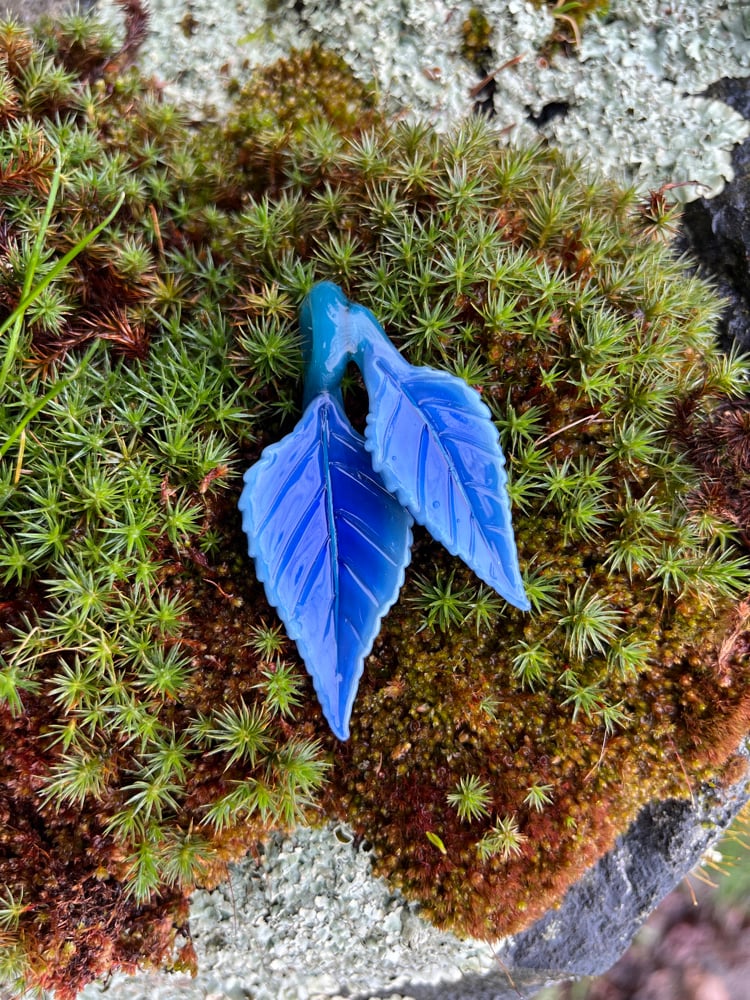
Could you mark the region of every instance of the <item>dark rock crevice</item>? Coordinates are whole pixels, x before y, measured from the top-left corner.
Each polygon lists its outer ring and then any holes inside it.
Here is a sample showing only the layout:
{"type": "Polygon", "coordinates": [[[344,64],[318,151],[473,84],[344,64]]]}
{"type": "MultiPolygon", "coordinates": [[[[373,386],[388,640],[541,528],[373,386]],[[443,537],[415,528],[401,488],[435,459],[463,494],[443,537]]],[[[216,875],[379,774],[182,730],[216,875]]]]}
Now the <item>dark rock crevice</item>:
{"type": "MultiPolygon", "coordinates": [[[[681,247],[699,260],[703,273],[714,281],[719,291],[729,302],[721,322],[719,333],[721,346],[728,350],[734,343],[744,352],[750,351],[750,138],[735,148],[732,158],[735,178],[720,194],[711,199],[701,198],[687,205],[683,215],[683,233],[681,247]]],[[[737,79],[724,78],[706,90],[706,96],[722,100],[746,118],[750,119],[750,77],[737,79]]]]}

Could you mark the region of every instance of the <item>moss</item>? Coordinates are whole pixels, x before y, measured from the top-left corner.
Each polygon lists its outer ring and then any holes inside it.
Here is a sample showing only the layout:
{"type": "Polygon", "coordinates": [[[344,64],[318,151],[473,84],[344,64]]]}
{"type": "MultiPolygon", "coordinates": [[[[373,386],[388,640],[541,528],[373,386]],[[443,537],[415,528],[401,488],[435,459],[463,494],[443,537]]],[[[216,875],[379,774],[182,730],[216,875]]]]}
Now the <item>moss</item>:
{"type": "Polygon", "coordinates": [[[486,16],[480,8],[472,7],[462,25],[462,41],[461,54],[478,72],[482,76],[489,70],[488,62],[492,54],[491,42],[492,38],[492,27],[486,16]]]}
{"type": "Polygon", "coordinates": [[[585,22],[593,15],[605,16],[609,8],[609,0],[534,0],[537,7],[547,7],[554,19],[554,27],[543,48],[542,53],[551,58],[558,52],[568,54],[580,46],[582,32],[585,30],[585,22]]]}
{"type": "MultiPolygon", "coordinates": [[[[287,149],[291,137],[299,138],[306,128],[324,121],[339,137],[355,134],[383,120],[383,114],[379,111],[375,86],[359,81],[340,57],[314,44],[309,50],[292,50],[287,57],[264,69],[258,71],[239,92],[222,133],[220,143],[223,151],[227,142],[238,151],[243,167],[267,168],[274,149],[287,149]],[[258,136],[263,138],[263,161],[259,164],[253,164],[253,157],[258,155],[258,136]]],[[[268,184],[267,174],[262,172],[257,181],[261,187],[268,184]]]]}
{"type": "MultiPolygon", "coordinates": [[[[610,733],[580,712],[575,723],[564,706],[565,690],[553,695],[560,678],[534,691],[521,690],[512,668],[511,634],[531,634],[531,628],[504,620],[502,630],[479,639],[471,634],[446,638],[412,633],[413,619],[398,612],[365,675],[346,768],[337,772],[337,783],[345,776],[342,813],[379,849],[378,871],[420,900],[423,908],[438,924],[489,939],[521,929],[559,900],[564,890],[607,849],[645,803],[656,797],[686,797],[696,782],[709,777],[714,756],[724,762],[738,744],[747,726],[747,683],[728,694],[714,666],[717,624],[713,615],[673,623],[662,641],[665,646],[689,628],[705,628],[704,640],[688,651],[679,642],[680,654],[653,664],[638,685],[608,682],[606,695],[621,702],[629,718],[610,733]],[[491,789],[490,816],[467,823],[448,804],[456,780],[471,773],[491,789]],[[500,817],[515,816],[523,839],[518,856],[481,861],[476,848],[500,817]],[[538,810],[527,800],[530,787],[547,785],[551,801],[538,810]],[[447,850],[445,857],[432,848],[426,831],[437,832],[447,850]],[[724,708],[721,723],[708,708],[719,700],[724,708]],[[731,729],[719,750],[717,736],[726,721],[731,729]],[[397,698],[390,683],[396,662],[399,666],[397,698]],[[495,698],[491,716],[481,704],[488,693],[495,698]],[[376,760],[367,748],[378,747],[376,760]]],[[[638,627],[642,635],[663,635],[659,612],[640,609],[638,627]]],[[[555,655],[555,672],[565,663],[565,655],[555,655]]]]}
{"type": "MultiPolygon", "coordinates": [[[[747,520],[706,490],[707,440],[741,442],[742,415],[729,417],[731,400],[746,387],[747,367],[716,352],[712,325],[721,305],[706,284],[684,275],[667,242],[673,218],[546,149],[506,149],[482,122],[441,137],[427,126],[387,125],[368,91],[343,91],[341,68],[318,50],[293,56],[298,84],[313,74],[325,96],[300,107],[293,90],[274,95],[290,64],[257,77],[225,125],[194,130],[93,26],[90,56],[85,30],[76,22],[75,45],[65,24],[35,40],[13,25],[0,25],[7,69],[0,134],[0,306],[14,321],[2,367],[1,439],[13,442],[0,464],[1,725],[6,755],[0,775],[2,975],[69,994],[107,967],[166,961],[190,888],[217,880],[225,863],[277,828],[319,817],[345,817],[377,848],[378,866],[440,925],[490,938],[522,926],[551,904],[655,795],[687,796],[698,781],[722,780],[750,715],[746,645],[747,562],[735,545],[733,523],[747,520]],[[280,634],[248,559],[235,508],[242,471],[299,416],[301,364],[295,312],[312,281],[326,278],[372,309],[411,361],[457,370],[482,393],[500,428],[508,463],[519,551],[534,612],[527,616],[505,606],[420,532],[405,587],[368,660],[347,745],[327,733],[296,651],[280,634]],[[107,217],[122,192],[125,200],[113,224],[17,313],[29,274],[41,283],[71,246],[107,217]],[[81,896],[101,884],[91,922],[80,918],[81,896]],[[53,858],[54,893],[39,882],[39,856],[53,858]],[[457,809],[456,789],[476,789],[481,807],[457,809]]],[[[356,422],[367,410],[361,384],[349,383],[346,404],[356,422]]]]}

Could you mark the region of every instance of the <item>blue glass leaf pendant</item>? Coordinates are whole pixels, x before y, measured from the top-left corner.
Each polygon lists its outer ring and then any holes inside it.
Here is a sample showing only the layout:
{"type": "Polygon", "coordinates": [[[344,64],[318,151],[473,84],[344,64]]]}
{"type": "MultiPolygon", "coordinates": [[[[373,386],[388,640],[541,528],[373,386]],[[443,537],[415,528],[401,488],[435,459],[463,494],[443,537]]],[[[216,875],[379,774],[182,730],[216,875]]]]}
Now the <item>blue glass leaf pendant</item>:
{"type": "Polygon", "coordinates": [[[466,383],[449,373],[408,364],[393,346],[369,309],[349,303],[337,285],[324,281],[314,286],[301,307],[300,322],[305,348],[305,411],[294,432],[264,451],[259,461],[247,471],[239,506],[257,574],[305,663],[326,718],[338,739],[348,739],[350,714],[366,656],[370,652],[382,619],[397,598],[410,557],[412,516],[512,605],[529,610],[518,565],[499,437],[487,407],[466,383]],[[352,428],[343,408],[339,382],[350,359],[362,370],[370,402],[365,439],[352,428]]]}
{"type": "Polygon", "coordinates": [[[337,397],[325,391],[314,397],[294,431],[280,442],[265,449],[260,460],[248,470],[239,506],[258,578],[263,582],[269,602],[276,608],[290,638],[294,640],[310,674],[324,714],[334,734],[341,740],[348,739],[351,711],[364,664],[385,615],[397,598],[410,557],[412,517],[384,487],[373,468],[362,437],[352,428],[337,397]]]}

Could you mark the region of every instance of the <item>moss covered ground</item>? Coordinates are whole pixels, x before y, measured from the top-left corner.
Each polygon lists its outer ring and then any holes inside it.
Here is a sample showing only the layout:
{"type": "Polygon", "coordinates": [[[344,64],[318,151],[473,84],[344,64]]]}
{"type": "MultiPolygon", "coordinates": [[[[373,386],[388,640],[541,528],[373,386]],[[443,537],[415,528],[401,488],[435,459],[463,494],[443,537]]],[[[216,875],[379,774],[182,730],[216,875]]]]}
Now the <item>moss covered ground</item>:
{"type": "MultiPolygon", "coordinates": [[[[646,203],[546,148],[513,149],[479,119],[443,137],[428,127],[385,120],[374,91],[354,81],[339,60],[317,48],[255,76],[224,124],[195,127],[130,65],[145,26],[134,3],[119,47],[97,23],[75,16],[30,33],[11,22],[0,23],[0,308],[4,317],[0,404],[0,973],[4,981],[49,987],[65,998],[109,968],[168,962],[190,967],[190,949],[172,954],[191,888],[219,880],[229,859],[253,848],[271,829],[342,816],[376,848],[378,868],[440,926],[490,939],[515,930],[555,903],[579,873],[605,851],[647,800],[733,779],[742,768],[733,755],[750,717],[743,511],[715,486],[722,470],[744,483],[748,448],[739,429],[748,366],[714,348],[713,325],[721,306],[708,285],[688,275],[668,244],[675,219],[661,192],[646,203]],[[406,584],[368,659],[346,745],[329,735],[302,665],[255,581],[236,509],[243,470],[298,420],[302,369],[296,309],[313,282],[336,280],[350,298],[370,307],[410,361],[453,370],[477,388],[494,415],[506,452],[520,560],[533,612],[527,616],[505,604],[419,531],[406,584]]],[[[346,408],[360,426],[367,408],[362,385],[347,379],[346,408]]]]}

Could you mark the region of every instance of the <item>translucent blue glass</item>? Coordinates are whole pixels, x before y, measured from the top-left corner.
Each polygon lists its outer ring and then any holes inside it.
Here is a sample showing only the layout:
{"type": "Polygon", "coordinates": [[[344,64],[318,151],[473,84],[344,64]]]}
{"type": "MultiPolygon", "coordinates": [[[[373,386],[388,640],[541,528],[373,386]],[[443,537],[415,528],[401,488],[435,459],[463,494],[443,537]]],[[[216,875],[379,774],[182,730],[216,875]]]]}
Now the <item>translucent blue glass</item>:
{"type": "Polygon", "coordinates": [[[412,517],[498,593],[521,610],[529,609],[519,570],[498,433],[480,396],[459,378],[443,371],[409,365],[393,346],[369,309],[349,303],[337,285],[324,281],[313,288],[301,306],[300,321],[305,357],[304,415],[292,433],[264,451],[259,461],[247,471],[239,506],[257,574],[308,669],[325,716],[337,738],[346,739],[357,686],[382,619],[397,598],[410,557],[412,517]],[[370,400],[365,438],[352,429],[343,408],[339,383],[351,359],[361,368],[370,400]]]}

